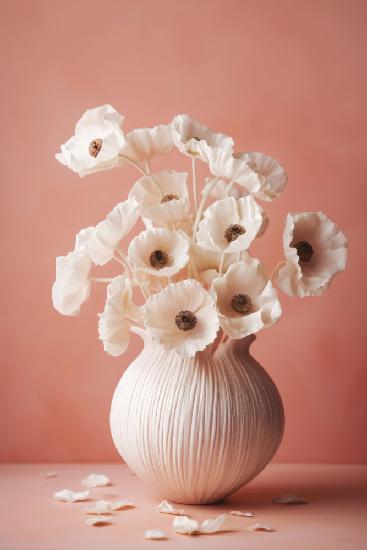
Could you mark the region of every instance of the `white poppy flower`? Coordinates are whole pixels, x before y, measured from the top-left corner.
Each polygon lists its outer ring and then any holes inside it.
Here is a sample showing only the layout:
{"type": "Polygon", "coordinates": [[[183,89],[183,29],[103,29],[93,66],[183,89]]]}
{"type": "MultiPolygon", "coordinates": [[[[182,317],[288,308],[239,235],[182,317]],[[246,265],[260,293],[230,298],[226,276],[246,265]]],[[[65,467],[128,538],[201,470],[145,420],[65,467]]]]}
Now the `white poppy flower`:
{"type": "Polygon", "coordinates": [[[156,226],[163,226],[179,222],[187,218],[189,214],[189,201],[187,185],[187,173],[180,173],[173,171],[165,171],[149,176],[144,176],[137,181],[133,186],[129,194],[130,197],[136,200],[139,204],[141,217],[151,220],[156,226]]]}
{"type": "Polygon", "coordinates": [[[90,173],[113,168],[119,164],[119,155],[125,144],[125,137],[121,127],[124,117],[117,112],[111,105],[103,105],[103,106],[87,110],[80,119],[76,125],[75,130],[75,135],[68,140],[65,144],[61,145],[61,152],[55,155],[56,159],[61,163],[67,166],[82,177],[90,173]]]}
{"type": "Polygon", "coordinates": [[[225,275],[213,281],[212,288],[216,296],[218,312],[221,326],[224,332],[233,338],[239,339],[255,333],[261,329],[271,327],[279,318],[281,314],[281,308],[276,291],[266,276],[261,262],[247,255],[242,261],[232,264],[225,275]]]}
{"type": "Polygon", "coordinates": [[[205,183],[204,187],[202,191],[202,195],[207,194],[211,188],[209,196],[217,200],[220,200],[229,196],[233,197],[237,200],[242,197],[247,196],[249,193],[243,188],[236,187],[234,186],[230,186],[228,181],[217,177],[215,178],[205,178],[205,183]]]}
{"type": "Polygon", "coordinates": [[[94,234],[90,238],[88,245],[89,250],[92,261],[97,265],[104,265],[114,257],[114,250],[123,237],[128,234],[135,224],[139,216],[139,204],[133,199],[129,199],[120,203],[107,215],[106,219],[101,222],[96,226],[94,234]]]}
{"type": "MultiPolygon", "coordinates": [[[[222,253],[206,249],[192,243],[190,250],[190,256],[192,257],[195,268],[195,275],[205,286],[210,287],[213,280],[219,276],[219,271],[222,257],[222,253]]],[[[222,268],[222,272],[225,273],[231,264],[237,260],[237,253],[230,253],[225,255],[222,268]]]]}
{"type": "Polygon", "coordinates": [[[288,177],[281,165],[273,158],[258,152],[250,152],[248,153],[240,154],[239,157],[245,159],[250,167],[258,176],[260,184],[260,189],[254,193],[254,196],[259,199],[266,201],[270,201],[275,199],[280,196],[286,186],[288,177]]]}
{"type": "Polygon", "coordinates": [[[175,116],[171,124],[173,143],[180,151],[186,155],[193,157],[199,157],[202,161],[208,162],[208,155],[211,150],[219,148],[224,151],[232,152],[234,143],[232,138],[222,133],[216,133],[187,115],[183,114],[175,116]]]}
{"type": "Polygon", "coordinates": [[[107,288],[107,298],[104,310],[99,316],[98,333],[99,331],[99,339],[103,342],[104,350],[111,355],[115,357],[123,354],[127,349],[130,339],[130,331],[131,327],[142,322],[142,309],[132,303],[132,289],[130,280],[121,275],[114,278],[107,288]]]}
{"type": "Polygon", "coordinates": [[[285,228],[283,236],[283,245],[287,264],[278,268],[276,284],[288,295],[302,297],[322,294],[328,289],[332,279],[338,273],[344,271],[347,257],[347,239],[341,230],[322,212],[305,212],[287,215],[285,228]]]}
{"type": "Polygon", "coordinates": [[[65,256],[56,257],[56,279],[52,288],[52,299],[54,308],[60,313],[64,315],[78,315],[81,305],[89,298],[90,292],[91,282],[89,277],[92,264],[87,245],[90,238],[94,231],[94,226],[80,231],[76,237],[75,246],[74,251],[70,252],[65,256]]]}
{"type": "Polygon", "coordinates": [[[219,322],[213,298],[196,280],[190,279],[176,283],[172,283],[159,293],[149,297],[144,307],[144,322],[148,335],[159,342],[161,346],[168,350],[173,350],[180,356],[193,357],[197,351],[203,351],[206,346],[214,341],[219,327],[219,322]]]}
{"type": "MultiPolygon", "coordinates": [[[[121,154],[132,159],[136,162],[141,163],[152,158],[152,157],[169,153],[173,148],[173,143],[171,133],[170,125],[160,125],[155,127],[134,129],[125,136],[126,140],[126,143],[121,152],[121,154]]],[[[121,159],[120,163],[126,163],[126,159],[121,159]]]]}
{"type": "Polygon", "coordinates": [[[134,265],[137,271],[153,275],[164,277],[170,277],[178,272],[187,264],[189,257],[188,253],[189,247],[189,241],[187,237],[183,232],[162,228],[154,228],[142,232],[133,239],[128,248],[128,258],[134,265]]]}
{"type": "Polygon", "coordinates": [[[218,201],[211,205],[204,213],[203,218],[200,222],[198,231],[196,236],[199,246],[211,250],[225,252],[236,252],[247,249],[261,230],[263,222],[263,210],[251,196],[241,197],[237,202],[232,196],[218,201]]]}
{"type": "Polygon", "coordinates": [[[220,149],[213,149],[209,151],[209,167],[210,171],[213,175],[221,178],[225,178],[229,182],[233,182],[245,188],[251,194],[258,192],[261,188],[261,183],[259,177],[249,165],[249,159],[241,154],[233,154],[230,152],[220,149]]]}

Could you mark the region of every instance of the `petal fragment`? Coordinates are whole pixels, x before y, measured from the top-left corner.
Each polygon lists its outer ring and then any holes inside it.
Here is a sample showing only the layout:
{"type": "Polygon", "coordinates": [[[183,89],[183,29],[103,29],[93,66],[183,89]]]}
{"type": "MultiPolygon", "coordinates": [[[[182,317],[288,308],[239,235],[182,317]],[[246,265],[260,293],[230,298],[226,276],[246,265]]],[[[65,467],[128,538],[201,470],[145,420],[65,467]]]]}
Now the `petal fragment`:
{"type": "Polygon", "coordinates": [[[53,495],[56,500],[74,503],[74,502],[87,500],[90,494],[90,491],[88,490],[80,492],[75,492],[71,490],[67,489],[63,489],[54,493],[54,495],[53,495]]]}
{"type": "Polygon", "coordinates": [[[91,473],[85,478],[81,481],[82,486],[89,488],[92,488],[102,486],[106,486],[110,484],[110,482],[109,478],[105,475],[101,474],[91,473]]]}
{"type": "Polygon", "coordinates": [[[181,515],[179,516],[185,515],[183,509],[177,509],[173,507],[173,505],[166,500],[163,500],[157,507],[158,511],[162,513],[177,515],[181,515]]]}

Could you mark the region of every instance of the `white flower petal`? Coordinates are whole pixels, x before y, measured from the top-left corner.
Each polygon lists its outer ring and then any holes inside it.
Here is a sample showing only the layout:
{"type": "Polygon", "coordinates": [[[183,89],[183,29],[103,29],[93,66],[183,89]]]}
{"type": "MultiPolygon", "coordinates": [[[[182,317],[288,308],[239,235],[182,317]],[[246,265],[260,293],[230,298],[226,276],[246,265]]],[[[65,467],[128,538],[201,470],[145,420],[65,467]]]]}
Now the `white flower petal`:
{"type": "Polygon", "coordinates": [[[128,199],[114,207],[112,211],[107,215],[106,219],[98,224],[88,243],[89,252],[92,260],[96,265],[103,265],[110,261],[114,256],[114,251],[118,244],[131,230],[137,221],[139,216],[139,204],[133,199],[128,199]]]}
{"type": "Polygon", "coordinates": [[[82,486],[89,488],[91,488],[110,485],[110,481],[108,477],[105,475],[101,474],[91,473],[85,478],[81,481],[82,486]]]}
{"type": "Polygon", "coordinates": [[[211,205],[204,213],[203,218],[200,222],[198,231],[196,236],[198,245],[209,250],[221,252],[237,252],[248,249],[251,243],[256,237],[261,229],[263,222],[263,210],[255,201],[251,196],[241,197],[237,202],[232,196],[218,201],[211,205]],[[226,236],[233,226],[240,226],[243,232],[229,241],[226,236]]]}
{"type": "Polygon", "coordinates": [[[150,540],[163,540],[167,538],[165,531],[158,529],[154,529],[152,530],[148,530],[144,532],[144,535],[145,539],[150,540]]]}
{"type": "Polygon", "coordinates": [[[198,157],[207,163],[211,151],[219,149],[226,151],[232,152],[234,143],[232,138],[224,134],[214,132],[207,127],[196,121],[188,116],[189,115],[177,115],[173,120],[171,124],[172,134],[172,138],[175,146],[184,154],[193,157],[198,157]]]}
{"type": "Polygon", "coordinates": [[[205,519],[200,528],[200,533],[205,534],[213,534],[219,531],[220,531],[228,517],[226,513],[223,513],[213,519],[205,519]]]}
{"type": "Polygon", "coordinates": [[[114,511],[135,507],[134,503],[126,500],[119,501],[115,502],[111,502],[103,500],[99,500],[95,502],[93,507],[86,509],[86,514],[108,514],[114,511]]]}
{"type": "Polygon", "coordinates": [[[230,511],[230,514],[237,516],[249,517],[253,517],[254,515],[254,514],[250,512],[236,511],[230,511]]]}
{"type": "Polygon", "coordinates": [[[143,320],[141,308],[132,303],[132,289],[130,280],[121,275],[113,279],[107,288],[107,298],[104,310],[99,316],[98,331],[99,335],[99,339],[103,342],[104,350],[111,355],[116,357],[124,353],[128,346],[130,339],[130,331],[134,323],[141,324],[143,320]]]}
{"type": "Polygon", "coordinates": [[[181,356],[192,357],[198,351],[202,351],[206,346],[214,341],[219,327],[219,322],[213,300],[209,293],[195,280],[190,279],[176,283],[172,283],[159,293],[149,297],[144,307],[144,322],[146,330],[150,337],[156,340],[167,350],[173,350],[181,356]],[[193,322],[192,326],[185,329],[181,328],[176,324],[177,316],[185,312],[189,312],[193,322]]]}
{"type": "Polygon", "coordinates": [[[275,531],[275,529],[269,525],[260,523],[255,523],[257,524],[252,525],[247,528],[248,531],[266,531],[270,532],[275,531]]]}
{"type": "Polygon", "coordinates": [[[85,520],[85,524],[88,526],[105,525],[110,524],[112,523],[111,518],[102,515],[98,515],[93,517],[89,517],[85,520]]]}
{"type": "Polygon", "coordinates": [[[345,236],[335,224],[321,212],[305,212],[297,214],[288,214],[283,237],[283,243],[286,260],[285,264],[279,266],[276,275],[276,283],[287,295],[300,297],[321,295],[327,290],[334,276],[345,269],[347,254],[347,241],[345,236]],[[297,246],[303,243],[310,247],[309,252],[310,256],[304,260],[299,257],[297,246]]]}
{"type": "Polygon", "coordinates": [[[247,158],[243,158],[242,154],[237,155],[221,149],[212,149],[209,153],[209,166],[211,173],[215,176],[226,179],[230,182],[234,182],[243,187],[250,193],[255,193],[261,190],[261,182],[259,176],[250,168],[247,158]]]}
{"type": "MultiPolygon", "coordinates": [[[[155,127],[135,129],[130,132],[126,135],[126,144],[122,149],[121,154],[130,158],[136,162],[141,163],[154,157],[155,156],[169,153],[173,148],[173,143],[171,135],[171,130],[169,125],[160,125],[155,127]]],[[[123,163],[128,162],[123,159],[119,162],[123,163]]]]}
{"type": "Polygon", "coordinates": [[[212,286],[212,290],[216,297],[218,312],[221,326],[224,332],[233,338],[239,339],[255,333],[264,328],[272,327],[281,315],[281,308],[276,291],[267,277],[263,266],[259,260],[252,258],[247,254],[241,261],[232,264],[225,275],[214,280],[212,286]],[[231,302],[237,297],[248,301],[248,309],[242,313],[235,310],[231,302]]]}
{"type": "Polygon", "coordinates": [[[52,288],[52,299],[54,308],[60,313],[64,315],[78,315],[81,305],[89,298],[91,283],[89,277],[92,264],[86,244],[94,231],[94,227],[90,227],[79,232],[76,238],[75,250],[64,256],[56,257],[56,279],[52,288]]]}
{"type": "Polygon", "coordinates": [[[61,163],[67,166],[82,177],[93,172],[109,169],[118,165],[119,161],[119,155],[125,144],[125,138],[121,126],[124,118],[110,105],[103,105],[103,106],[88,110],[84,114],[76,125],[75,131],[75,135],[68,140],[65,144],[61,145],[61,153],[56,154],[56,159],[61,163]],[[95,140],[99,141],[98,148],[91,154],[91,148],[95,140]]]}
{"type": "Polygon", "coordinates": [[[303,497],[286,493],[284,493],[279,495],[272,500],[273,503],[278,504],[306,504],[309,502],[303,498],[305,497],[303,497]]]}
{"type": "Polygon", "coordinates": [[[197,521],[191,519],[187,516],[178,516],[174,518],[172,526],[173,530],[178,533],[183,534],[191,535],[197,533],[199,530],[199,526],[197,521]]]}
{"type": "Polygon", "coordinates": [[[189,216],[189,199],[187,185],[187,173],[181,173],[173,171],[165,171],[140,178],[133,186],[128,197],[135,199],[139,204],[140,215],[145,219],[151,220],[157,226],[168,226],[175,224],[184,220],[189,216]]]}
{"type": "Polygon", "coordinates": [[[173,505],[166,500],[163,500],[156,508],[160,511],[158,512],[164,513],[178,515],[184,515],[184,510],[174,508],[173,505]]]}
{"type": "Polygon", "coordinates": [[[259,177],[260,185],[260,189],[254,193],[255,197],[266,201],[270,201],[275,199],[281,195],[287,183],[287,175],[281,165],[273,158],[258,152],[252,152],[248,153],[240,154],[240,158],[245,159],[250,167],[259,177]]]}
{"type": "Polygon", "coordinates": [[[63,489],[54,493],[53,497],[57,500],[74,503],[78,501],[84,501],[88,499],[90,494],[90,491],[88,490],[80,492],[75,492],[71,490],[67,489],[63,489]]]}
{"type": "Polygon", "coordinates": [[[137,271],[160,277],[171,277],[180,271],[187,263],[189,259],[189,241],[187,237],[183,232],[162,228],[154,228],[142,232],[131,241],[128,250],[128,258],[134,265],[137,271]],[[163,254],[161,263],[158,257],[152,257],[156,254],[163,254]]]}

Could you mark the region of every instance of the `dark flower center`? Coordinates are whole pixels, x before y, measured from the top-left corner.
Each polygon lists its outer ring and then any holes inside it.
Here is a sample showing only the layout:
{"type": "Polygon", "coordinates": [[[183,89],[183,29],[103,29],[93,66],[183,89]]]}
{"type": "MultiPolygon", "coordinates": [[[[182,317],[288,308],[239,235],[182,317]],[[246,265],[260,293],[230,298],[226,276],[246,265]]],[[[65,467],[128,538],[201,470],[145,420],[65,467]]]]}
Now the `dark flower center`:
{"type": "Polygon", "coordinates": [[[193,139],[197,141],[201,141],[203,139],[197,136],[193,136],[189,138],[188,139],[189,142],[192,138],[193,139]]]}
{"type": "Polygon", "coordinates": [[[188,331],[193,329],[197,324],[197,318],[194,313],[188,310],[181,310],[175,317],[175,323],[178,329],[184,331],[188,331]]]}
{"type": "Polygon", "coordinates": [[[251,299],[247,294],[241,294],[241,293],[233,296],[230,303],[231,307],[234,311],[243,315],[247,315],[247,314],[251,313],[253,306],[251,299]]]}
{"type": "Polygon", "coordinates": [[[153,268],[157,270],[159,270],[163,268],[168,264],[169,260],[169,259],[168,255],[164,252],[160,250],[156,250],[151,253],[151,254],[149,258],[150,263],[153,268]]]}
{"type": "Polygon", "coordinates": [[[229,226],[228,226],[224,234],[225,239],[230,243],[230,242],[235,241],[238,237],[246,232],[245,228],[242,225],[238,224],[233,224],[229,226]]]}
{"type": "Polygon", "coordinates": [[[96,138],[90,142],[88,150],[90,155],[91,156],[95,158],[97,157],[102,147],[103,141],[102,139],[98,138],[96,138]]]}
{"type": "Polygon", "coordinates": [[[306,241],[299,241],[299,242],[293,245],[292,245],[297,251],[300,261],[305,262],[309,262],[311,259],[313,255],[314,251],[310,243],[306,241]]]}
{"type": "Polygon", "coordinates": [[[161,203],[170,202],[168,201],[177,200],[180,198],[177,195],[173,194],[167,194],[161,199],[161,203]]]}

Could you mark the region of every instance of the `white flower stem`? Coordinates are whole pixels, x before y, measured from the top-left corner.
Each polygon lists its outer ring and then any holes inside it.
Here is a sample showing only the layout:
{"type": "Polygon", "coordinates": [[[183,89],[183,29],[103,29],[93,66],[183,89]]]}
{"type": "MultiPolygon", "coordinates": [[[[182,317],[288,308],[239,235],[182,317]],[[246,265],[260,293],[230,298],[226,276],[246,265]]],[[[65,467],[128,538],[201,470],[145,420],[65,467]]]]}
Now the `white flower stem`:
{"type": "Polygon", "coordinates": [[[194,200],[195,212],[198,212],[197,192],[196,171],[196,160],[193,156],[192,159],[192,174],[193,192],[194,200]]]}
{"type": "Polygon", "coordinates": [[[282,262],[278,262],[272,271],[271,275],[270,276],[269,280],[272,281],[279,268],[286,264],[288,262],[284,261],[280,261],[282,262]]]}
{"type": "Polygon", "coordinates": [[[137,274],[135,269],[127,257],[124,252],[119,249],[116,249],[119,254],[120,254],[121,258],[121,262],[128,270],[131,274],[134,281],[135,281],[139,288],[145,300],[147,300],[147,299],[149,295],[143,284],[140,280],[138,275],[137,274]]]}
{"type": "Polygon", "coordinates": [[[221,277],[223,273],[223,267],[226,251],[223,251],[219,267],[219,273],[221,277]]]}
{"type": "Polygon", "coordinates": [[[208,198],[216,185],[218,181],[218,178],[214,178],[212,182],[208,187],[206,192],[202,195],[201,201],[197,212],[193,228],[193,241],[195,242],[196,238],[196,234],[198,226],[199,223],[208,198]]]}
{"type": "Polygon", "coordinates": [[[119,154],[119,157],[125,160],[129,163],[133,165],[135,167],[144,175],[148,175],[149,171],[148,173],[140,164],[129,157],[125,156],[126,155],[119,154]]]}
{"type": "Polygon", "coordinates": [[[146,172],[149,174],[151,173],[150,164],[149,160],[145,160],[144,164],[146,172]]]}
{"type": "Polygon", "coordinates": [[[226,196],[228,197],[230,192],[235,184],[235,183],[233,180],[229,182],[226,189],[226,196]]]}
{"type": "Polygon", "coordinates": [[[114,278],[103,278],[95,277],[91,277],[90,280],[94,282],[108,283],[114,280],[112,279],[114,278]]]}

